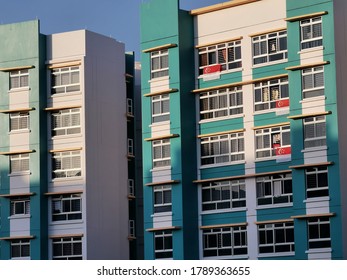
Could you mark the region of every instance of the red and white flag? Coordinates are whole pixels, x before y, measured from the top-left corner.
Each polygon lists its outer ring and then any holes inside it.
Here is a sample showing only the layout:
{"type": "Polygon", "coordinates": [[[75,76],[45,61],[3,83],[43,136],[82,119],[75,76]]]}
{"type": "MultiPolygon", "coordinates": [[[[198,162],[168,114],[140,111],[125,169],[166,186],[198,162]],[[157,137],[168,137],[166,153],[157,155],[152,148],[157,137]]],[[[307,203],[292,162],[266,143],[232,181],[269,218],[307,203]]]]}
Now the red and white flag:
{"type": "Polygon", "coordinates": [[[278,156],[284,155],[288,155],[291,154],[291,147],[275,147],[275,154],[278,156]]]}
{"type": "Polygon", "coordinates": [[[284,100],[280,100],[276,101],[276,108],[279,108],[288,107],[290,102],[289,103],[289,99],[282,99],[284,100]]]}
{"type": "Polygon", "coordinates": [[[219,64],[215,65],[208,66],[203,69],[203,73],[204,75],[208,74],[217,73],[215,72],[220,72],[221,70],[221,65],[219,64]]]}

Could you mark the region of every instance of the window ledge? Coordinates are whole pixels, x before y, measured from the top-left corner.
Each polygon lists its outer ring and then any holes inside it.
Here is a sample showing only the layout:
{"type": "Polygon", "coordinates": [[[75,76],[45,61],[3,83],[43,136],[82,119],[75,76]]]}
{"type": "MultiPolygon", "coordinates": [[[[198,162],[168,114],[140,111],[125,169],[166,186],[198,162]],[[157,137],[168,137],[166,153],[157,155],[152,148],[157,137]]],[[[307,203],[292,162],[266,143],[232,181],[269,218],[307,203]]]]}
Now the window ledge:
{"type": "Polygon", "coordinates": [[[243,114],[228,115],[228,116],[213,118],[201,120],[200,119],[199,124],[201,124],[217,121],[229,120],[230,119],[241,118],[245,117],[245,114],[241,113],[243,114]]]}
{"type": "Polygon", "coordinates": [[[240,161],[230,162],[218,164],[203,165],[203,166],[200,165],[199,169],[204,169],[211,168],[222,167],[226,166],[242,164],[246,164],[246,161],[244,160],[240,161]]]}
{"type": "Polygon", "coordinates": [[[70,96],[79,95],[83,94],[82,93],[81,89],[80,91],[70,92],[61,93],[57,93],[51,94],[50,92],[50,98],[56,98],[70,96]]]}
{"type": "Polygon", "coordinates": [[[298,54],[303,54],[311,52],[323,50],[325,49],[324,46],[318,46],[320,47],[316,47],[304,49],[299,51],[298,54]]]}
{"type": "Polygon", "coordinates": [[[328,147],[326,146],[322,146],[318,147],[306,148],[300,151],[303,153],[312,152],[319,151],[328,150],[328,147]]]}
{"type": "Polygon", "coordinates": [[[284,63],[288,62],[288,59],[281,59],[283,60],[278,60],[270,62],[260,63],[261,64],[256,64],[254,65],[253,63],[252,69],[268,66],[274,65],[277,64],[284,63]]]}
{"type": "Polygon", "coordinates": [[[50,224],[51,226],[58,225],[67,224],[71,225],[69,224],[82,224],[84,222],[83,219],[79,219],[81,220],[69,220],[53,221],[51,219],[50,224]]]}
{"type": "Polygon", "coordinates": [[[275,208],[279,208],[292,207],[293,205],[293,203],[280,203],[282,204],[278,203],[280,204],[270,204],[258,206],[257,205],[256,210],[270,209],[275,208]]]}
{"type": "Polygon", "coordinates": [[[328,253],[331,253],[332,251],[332,249],[330,248],[320,248],[316,249],[310,249],[305,251],[305,253],[310,254],[328,253]]]}
{"type": "Polygon", "coordinates": [[[8,174],[8,177],[15,177],[20,176],[31,175],[31,172],[29,171],[23,171],[21,172],[16,172],[8,174]]]}
{"type": "Polygon", "coordinates": [[[262,253],[264,254],[259,253],[258,256],[258,257],[262,258],[271,257],[280,257],[291,256],[295,256],[295,252],[285,252],[281,253],[262,253]]]}
{"type": "MultiPolygon", "coordinates": [[[[204,257],[203,260],[232,260],[232,259],[237,260],[242,260],[240,259],[244,260],[249,259],[249,256],[247,255],[230,255],[226,256],[222,256],[208,257],[204,257]]],[[[221,249],[220,247],[219,249],[221,249]]]]}
{"type": "Polygon", "coordinates": [[[75,133],[77,134],[62,135],[56,136],[52,136],[51,139],[52,141],[61,139],[74,138],[81,137],[82,135],[82,133],[75,133]]]}
{"type": "Polygon", "coordinates": [[[173,168],[170,166],[165,166],[163,167],[158,167],[150,169],[150,172],[162,171],[166,170],[170,170],[173,168]]]}
{"type": "Polygon", "coordinates": [[[168,212],[155,213],[151,215],[152,218],[157,217],[165,217],[170,216],[171,218],[172,214],[172,211],[168,212]]]}
{"type": "Polygon", "coordinates": [[[329,201],[331,200],[329,196],[324,196],[326,197],[318,197],[312,198],[308,198],[302,201],[305,203],[313,203],[318,202],[329,201]]]}
{"type": "Polygon", "coordinates": [[[149,127],[157,127],[158,126],[171,124],[171,122],[169,119],[168,121],[156,122],[149,125],[149,127]]]}
{"type": "Polygon", "coordinates": [[[170,76],[164,76],[162,77],[154,78],[149,80],[148,82],[151,83],[161,81],[165,81],[170,79],[170,76]]]}
{"type": "Polygon", "coordinates": [[[274,113],[283,111],[287,109],[288,111],[288,113],[285,114],[289,114],[289,110],[289,106],[285,106],[287,107],[275,108],[265,110],[255,111],[253,114],[253,116],[264,114],[270,113],[274,113]]]}
{"type": "Polygon", "coordinates": [[[32,89],[29,87],[21,87],[19,88],[9,89],[8,92],[9,94],[13,93],[22,92],[28,92],[32,89]]]}
{"type": "Polygon", "coordinates": [[[202,215],[217,214],[223,213],[227,213],[242,212],[247,211],[247,208],[245,207],[239,207],[241,208],[223,209],[213,210],[209,210],[205,211],[201,210],[200,214],[202,215]]]}
{"type": "Polygon", "coordinates": [[[71,177],[61,178],[57,178],[51,179],[51,183],[58,183],[62,182],[63,184],[63,182],[76,181],[82,180],[84,178],[81,176],[77,177],[71,177]]]}
{"type": "Polygon", "coordinates": [[[18,130],[13,130],[8,132],[8,135],[13,135],[22,134],[26,133],[27,134],[31,132],[31,130],[29,129],[20,129],[18,130]]]}
{"type": "Polygon", "coordinates": [[[328,99],[325,97],[327,96],[322,95],[324,96],[310,97],[312,98],[306,98],[298,102],[300,103],[303,104],[301,103],[305,103],[324,100],[328,99]]]}
{"type": "Polygon", "coordinates": [[[24,219],[32,218],[31,217],[31,215],[29,214],[16,214],[18,215],[13,215],[8,217],[9,220],[24,219]]]}

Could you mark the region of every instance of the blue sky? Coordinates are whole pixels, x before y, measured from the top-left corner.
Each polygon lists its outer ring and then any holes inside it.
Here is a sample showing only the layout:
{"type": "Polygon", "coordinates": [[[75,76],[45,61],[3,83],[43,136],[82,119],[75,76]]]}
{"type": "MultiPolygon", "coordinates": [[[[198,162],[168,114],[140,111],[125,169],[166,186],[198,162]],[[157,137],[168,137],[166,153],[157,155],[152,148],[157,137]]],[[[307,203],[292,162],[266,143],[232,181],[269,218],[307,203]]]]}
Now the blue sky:
{"type": "MultiPolygon", "coordinates": [[[[50,0],[1,0],[0,19],[0,23],[5,24],[36,19],[40,19],[41,33],[48,34],[63,32],[81,29],[87,29],[113,38],[126,44],[126,51],[136,51],[136,60],[139,60],[140,38],[140,6],[142,2],[151,1],[149,0],[61,0],[56,1],[50,0]]],[[[227,1],[228,0],[180,0],[180,7],[185,10],[189,10],[206,6],[227,1]]]]}

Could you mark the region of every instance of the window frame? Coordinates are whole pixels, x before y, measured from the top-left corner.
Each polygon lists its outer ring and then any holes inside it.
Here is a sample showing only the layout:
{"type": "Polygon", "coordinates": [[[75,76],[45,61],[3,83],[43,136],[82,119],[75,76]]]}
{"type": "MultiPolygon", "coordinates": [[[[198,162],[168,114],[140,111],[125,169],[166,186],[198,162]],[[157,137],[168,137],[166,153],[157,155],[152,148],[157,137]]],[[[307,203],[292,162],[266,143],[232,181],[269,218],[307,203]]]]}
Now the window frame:
{"type": "Polygon", "coordinates": [[[30,258],[30,252],[31,248],[30,239],[15,239],[10,241],[10,245],[11,259],[26,259],[30,258]],[[18,250],[19,248],[19,251],[18,252],[14,252],[15,248],[18,250]],[[19,253],[18,255],[16,254],[19,253]]]}
{"type": "Polygon", "coordinates": [[[171,166],[171,143],[170,139],[158,139],[160,140],[156,140],[152,141],[152,153],[153,169],[158,168],[171,166]],[[160,152],[160,156],[159,153],[157,158],[156,151],[156,150],[160,152]],[[168,147],[168,150],[164,148],[168,147]]]}
{"type": "Polygon", "coordinates": [[[256,178],[256,196],[257,206],[260,207],[271,205],[272,206],[279,206],[282,204],[293,204],[293,196],[292,173],[284,173],[282,174],[276,174],[265,176],[260,176],[256,178]],[[290,183],[286,181],[291,181],[290,183]]]}
{"type": "Polygon", "coordinates": [[[239,132],[217,135],[213,136],[201,137],[200,142],[200,167],[210,166],[214,166],[238,163],[245,160],[245,146],[244,131],[239,132]],[[221,149],[225,149],[227,153],[221,153],[221,149]],[[233,147],[233,143],[237,143],[233,147]],[[205,155],[206,151],[209,154],[205,155]],[[207,149],[203,146],[206,145],[207,149]],[[203,162],[207,159],[206,163],[203,162]],[[232,151],[236,149],[238,151],[232,151]],[[223,161],[216,162],[220,160],[223,161]]]}
{"type": "Polygon", "coordinates": [[[229,117],[243,113],[243,93],[242,86],[237,86],[235,87],[225,88],[217,90],[202,92],[199,96],[199,101],[200,121],[207,121],[225,117],[229,117]]]}
{"type": "Polygon", "coordinates": [[[309,149],[313,148],[326,147],[327,145],[326,123],[326,116],[324,115],[318,115],[320,116],[315,116],[303,118],[302,123],[303,121],[304,142],[304,149],[309,149]],[[313,132],[314,136],[312,137],[307,137],[307,132],[308,126],[313,126],[313,132]],[[317,136],[318,132],[317,130],[318,128],[322,129],[321,135],[325,134],[323,135],[325,136],[317,136]],[[313,142],[313,144],[308,144],[310,145],[306,144],[311,142],[313,142]],[[321,127],[319,126],[322,125],[321,127]]]}
{"type": "Polygon", "coordinates": [[[321,197],[329,197],[329,188],[328,171],[328,167],[326,166],[315,166],[313,167],[309,167],[305,169],[305,178],[306,194],[306,198],[309,199],[321,197]],[[321,186],[319,185],[323,183],[325,182],[328,184],[325,186],[321,186]],[[310,180],[308,177],[314,177],[314,183],[311,178],[310,180]],[[322,179],[321,175],[322,176],[323,174],[324,178],[322,179]]]}
{"type": "Polygon", "coordinates": [[[150,52],[150,69],[151,79],[154,79],[161,78],[169,76],[169,50],[170,49],[166,48],[165,49],[157,50],[150,52]],[[158,64],[157,68],[153,65],[155,65],[155,60],[158,60],[157,64],[158,64]]]}
{"type": "Polygon", "coordinates": [[[30,215],[30,197],[22,196],[24,197],[19,197],[11,198],[10,201],[10,217],[16,217],[21,216],[30,215]],[[18,206],[19,204],[19,208],[18,210],[18,206]]]}
{"type": "Polygon", "coordinates": [[[154,253],[155,259],[172,259],[173,257],[173,234],[172,230],[163,230],[161,231],[155,231],[154,234],[154,253]]]}
{"type": "Polygon", "coordinates": [[[82,237],[59,237],[57,238],[52,238],[52,260],[82,260],[83,258],[83,244],[82,237]],[[64,254],[64,249],[70,249],[72,253],[73,254],[64,254]],[[61,255],[56,255],[55,253],[57,250],[61,251],[61,255]],[[80,248],[76,248],[76,246],[80,246],[80,248]],[[62,248],[58,248],[58,246],[60,247],[62,248]]]}
{"type": "Polygon", "coordinates": [[[153,186],[153,213],[155,214],[164,213],[168,213],[172,212],[172,186],[170,185],[159,185],[157,186],[153,186]],[[166,195],[164,194],[168,194],[168,196],[166,195]]]}
{"type": "Polygon", "coordinates": [[[255,156],[257,160],[263,160],[272,159],[278,157],[277,153],[278,153],[279,149],[291,149],[291,143],[287,144],[283,144],[283,133],[289,133],[287,137],[290,141],[290,124],[284,125],[255,129],[255,156]],[[262,148],[257,148],[259,144],[262,148]],[[259,143],[258,139],[261,139],[259,143]]]}
{"type": "Polygon", "coordinates": [[[213,182],[205,183],[201,185],[201,209],[202,213],[211,212],[216,212],[228,210],[237,210],[241,208],[246,207],[246,185],[244,179],[240,179],[238,180],[227,181],[213,182]],[[227,196],[223,200],[223,195],[227,196]]]}
{"type": "Polygon", "coordinates": [[[307,219],[307,223],[308,249],[310,250],[314,249],[327,248],[331,248],[331,234],[330,221],[330,217],[311,217],[307,219]],[[327,230],[326,225],[328,225],[328,233],[327,230]],[[329,236],[323,236],[327,234],[327,232],[329,236]]]}
{"type": "Polygon", "coordinates": [[[9,87],[10,91],[29,87],[29,69],[20,69],[18,70],[14,70],[9,72],[9,87]],[[14,87],[14,80],[18,80],[16,85],[14,87]]]}
{"type": "Polygon", "coordinates": [[[160,94],[151,97],[151,115],[152,123],[158,123],[168,121],[170,120],[170,95],[168,94],[160,94]],[[160,105],[158,106],[159,112],[157,113],[155,108],[158,103],[160,105]]]}
{"type": "Polygon", "coordinates": [[[325,87],[324,76],[324,66],[316,66],[318,67],[306,68],[305,68],[301,70],[302,83],[302,99],[307,99],[316,97],[320,96],[324,96],[325,87]],[[311,82],[312,86],[307,88],[305,85],[305,78],[306,78],[309,77],[311,82]],[[317,86],[318,80],[317,78],[319,74],[323,76],[319,78],[322,79],[323,85],[317,86]],[[309,95],[311,96],[306,96],[309,95]]]}
{"type": "Polygon", "coordinates": [[[52,68],[50,73],[51,77],[51,95],[60,94],[67,94],[75,92],[79,92],[81,89],[81,70],[79,65],[75,65],[73,66],[69,66],[52,68]],[[67,78],[67,81],[63,81],[64,73],[67,78]],[[73,79],[75,78],[78,77],[78,81],[74,81],[73,79]],[[78,72],[78,76],[73,76],[78,72]],[[59,79],[58,83],[57,84],[57,79],[59,79]]]}
{"type": "Polygon", "coordinates": [[[72,194],[65,194],[53,195],[51,198],[51,220],[53,223],[62,221],[66,222],[67,221],[71,221],[82,220],[82,195],[78,193],[74,193],[72,194]],[[77,204],[73,202],[78,202],[77,204]]]}
{"type": "Polygon", "coordinates": [[[260,34],[262,35],[252,37],[252,61],[254,66],[262,64],[287,60],[288,56],[287,30],[283,30],[264,34],[260,34]],[[256,54],[256,46],[257,46],[259,54],[256,54]],[[285,43],[280,41],[285,37],[285,43]],[[283,44],[284,44],[285,49],[281,49],[283,44]],[[274,46],[276,49],[269,48],[274,46]]]}
{"type": "Polygon", "coordinates": [[[305,50],[307,49],[319,47],[323,45],[323,20],[322,16],[317,16],[319,17],[314,17],[306,19],[300,21],[300,44],[301,50],[305,50]],[[320,25],[319,29],[320,35],[318,33],[318,36],[314,36],[313,31],[313,27],[317,25],[320,25]],[[304,38],[305,34],[309,33],[310,38],[304,38]],[[309,28],[309,32],[306,31],[305,32],[305,28],[309,28]],[[313,33],[311,34],[308,32],[313,33]]]}
{"type": "Polygon", "coordinates": [[[19,174],[23,173],[30,172],[30,153],[25,153],[21,154],[17,154],[9,155],[9,174],[13,175],[15,174],[19,174]],[[17,166],[13,165],[16,163],[17,166]]]}
{"type": "Polygon", "coordinates": [[[223,257],[234,256],[247,255],[248,251],[247,236],[247,226],[228,226],[224,227],[207,229],[202,230],[202,247],[203,258],[210,258],[223,257]]]}
{"type": "Polygon", "coordinates": [[[233,40],[235,41],[230,41],[223,43],[198,48],[199,68],[199,75],[203,75],[205,68],[210,66],[219,65],[221,72],[241,68],[242,66],[242,57],[241,40],[233,40]]]}
{"type": "Polygon", "coordinates": [[[254,98],[254,108],[255,112],[258,112],[266,110],[272,110],[280,107],[278,102],[286,100],[289,104],[289,86],[288,77],[283,77],[285,78],[272,79],[255,83],[253,86],[254,98]]]}
{"type": "Polygon", "coordinates": [[[61,179],[81,178],[82,176],[82,154],[80,150],[68,150],[66,151],[60,151],[52,152],[51,165],[52,163],[52,180],[61,179]],[[58,176],[55,174],[65,174],[65,176],[58,176]],[[74,159],[78,159],[77,162],[74,162],[74,159]],[[73,167],[75,163],[76,165],[77,163],[77,167],[73,167]],[[71,168],[68,168],[70,164],[71,168]],[[57,166],[61,166],[58,169],[57,166]],[[66,160],[69,159],[68,161],[66,160]]]}
{"type": "Polygon", "coordinates": [[[25,131],[30,129],[30,113],[27,111],[24,111],[20,112],[14,112],[9,114],[9,131],[12,132],[16,132],[25,131]]]}
{"type": "Polygon", "coordinates": [[[65,136],[79,134],[81,133],[81,108],[69,108],[65,109],[55,110],[51,112],[51,136],[54,137],[65,136]],[[76,124],[73,123],[76,122],[76,124]]]}
{"type": "Polygon", "coordinates": [[[295,253],[294,230],[294,222],[288,222],[280,222],[264,224],[258,224],[258,250],[259,254],[276,254],[291,253],[295,253]],[[280,232],[279,236],[285,239],[281,242],[277,242],[277,232],[280,232]],[[292,234],[292,240],[290,239],[292,234]],[[283,249],[287,247],[287,250],[283,249]]]}

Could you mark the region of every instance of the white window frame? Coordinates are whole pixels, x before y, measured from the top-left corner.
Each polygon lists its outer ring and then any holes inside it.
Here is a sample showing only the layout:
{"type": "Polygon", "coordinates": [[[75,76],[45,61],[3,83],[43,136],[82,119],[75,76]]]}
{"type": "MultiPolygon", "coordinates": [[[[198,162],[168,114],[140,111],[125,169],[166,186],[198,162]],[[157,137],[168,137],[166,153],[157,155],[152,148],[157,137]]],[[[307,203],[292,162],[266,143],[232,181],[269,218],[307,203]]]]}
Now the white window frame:
{"type": "Polygon", "coordinates": [[[256,65],[267,63],[275,61],[279,61],[287,59],[288,52],[287,41],[287,31],[286,30],[265,34],[258,36],[252,37],[253,64],[256,65]]]}
{"type": "Polygon", "coordinates": [[[136,237],[135,224],[135,220],[129,220],[128,223],[129,221],[128,226],[128,233],[130,238],[134,238],[136,237]]]}
{"type": "Polygon", "coordinates": [[[287,144],[288,139],[290,141],[290,128],[289,124],[284,126],[279,126],[271,127],[260,129],[255,129],[255,145],[256,159],[269,159],[277,157],[276,153],[276,149],[287,148],[291,147],[291,143],[287,144]],[[285,143],[283,143],[284,135],[289,132],[289,135],[285,139],[285,143]]]}
{"type": "Polygon", "coordinates": [[[200,101],[200,120],[208,120],[225,117],[231,116],[243,113],[243,96],[242,87],[235,87],[222,89],[211,91],[201,93],[199,97],[200,101]]]}
{"type": "Polygon", "coordinates": [[[319,197],[328,197],[329,195],[328,172],[328,167],[326,166],[319,166],[315,167],[310,167],[305,169],[306,189],[306,195],[307,199],[319,197]]]}
{"type": "Polygon", "coordinates": [[[152,115],[152,123],[156,123],[160,122],[169,121],[170,119],[170,98],[169,94],[161,94],[159,95],[153,96],[151,97],[152,115]],[[158,105],[158,109],[155,110],[155,106],[156,108],[158,105]]]}
{"type": "Polygon", "coordinates": [[[162,185],[158,186],[154,186],[153,189],[153,210],[154,214],[160,213],[171,212],[172,212],[172,186],[170,185],[162,185]]]}
{"type": "Polygon", "coordinates": [[[134,156],[134,143],[133,139],[129,138],[127,140],[128,156],[134,156]]]}
{"type": "Polygon", "coordinates": [[[10,132],[16,131],[29,130],[30,126],[30,116],[29,112],[25,111],[27,112],[17,112],[11,113],[9,114],[10,126],[10,132]]]}
{"type": "Polygon", "coordinates": [[[30,213],[30,197],[18,197],[14,198],[11,198],[10,203],[10,216],[18,216],[29,215],[30,213]]]}
{"type": "Polygon", "coordinates": [[[289,100],[289,87],[288,78],[274,79],[257,83],[254,84],[254,105],[255,111],[260,111],[265,110],[276,109],[279,101],[284,100],[289,100]]]}
{"type": "Polygon", "coordinates": [[[133,108],[133,100],[131,98],[127,98],[127,114],[128,116],[132,116],[134,115],[133,108]]]}
{"type": "Polygon", "coordinates": [[[173,257],[173,234],[171,230],[164,230],[162,231],[155,231],[154,234],[154,247],[155,259],[172,259],[173,257]],[[157,245],[161,245],[158,248],[157,245]]]}
{"type": "Polygon", "coordinates": [[[164,49],[160,50],[154,51],[150,53],[151,59],[151,79],[159,78],[168,76],[169,74],[169,50],[167,49],[164,49]]]}
{"type": "Polygon", "coordinates": [[[211,211],[216,212],[228,210],[238,209],[246,206],[246,189],[245,180],[241,179],[240,180],[213,182],[206,183],[201,185],[202,208],[202,212],[209,212],[211,211]]]}
{"type": "Polygon", "coordinates": [[[70,109],[65,109],[59,110],[52,112],[51,116],[52,136],[52,137],[56,137],[70,135],[77,134],[81,133],[81,109],[79,108],[72,108],[70,109]]]}
{"type": "Polygon", "coordinates": [[[78,66],[68,66],[70,67],[55,68],[51,69],[51,93],[52,95],[57,94],[63,94],[72,92],[76,92],[80,91],[81,84],[80,71],[80,67],[78,66]],[[73,80],[77,78],[78,76],[77,80],[73,80]]]}
{"type": "Polygon", "coordinates": [[[307,220],[308,247],[309,251],[310,249],[331,248],[331,237],[330,222],[330,218],[328,217],[312,217],[307,220]],[[327,225],[328,227],[328,232],[327,229],[327,225]]]}
{"type": "Polygon", "coordinates": [[[27,88],[29,85],[29,69],[24,69],[20,70],[10,71],[10,90],[12,90],[22,88],[27,88]]]}
{"type": "Polygon", "coordinates": [[[128,195],[131,196],[135,196],[135,188],[134,179],[128,179],[128,195]]]}
{"type": "Polygon", "coordinates": [[[10,241],[11,253],[11,259],[30,259],[30,239],[16,239],[10,241]],[[14,253],[15,247],[18,251],[19,248],[19,251],[14,253]]]}
{"type": "Polygon", "coordinates": [[[55,260],[82,260],[83,258],[83,254],[82,237],[62,237],[60,238],[53,238],[52,241],[52,259],[55,260]],[[67,253],[63,251],[68,248],[70,248],[71,252],[72,253],[68,254],[67,253]],[[62,251],[59,255],[55,255],[53,254],[58,251],[62,251]]]}
{"type": "Polygon", "coordinates": [[[301,50],[318,47],[323,45],[322,22],[322,17],[320,16],[321,17],[316,17],[307,19],[300,21],[301,45],[301,50]],[[313,31],[314,27],[319,29],[315,31],[315,32],[319,31],[315,35],[313,31]]]}
{"type": "Polygon", "coordinates": [[[52,222],[79,220],[83,219],[82,218],[82,198],[81,194],[62,194],[60,195],[55,195],[51,197],[52,222]]]}
{"type": "Polygon", "coordinates": [[[219,165],[237,163],[245,159],[245,153],[244,132],[238,132],[236,133],[225,134],[207,137],[202,137],[200,145],[201,147],[201,166],[219,165]]]}
{"type": "Polygon", "coordinates": [[[70,151],[54,152],[52,155],[52,179],[60,179],[76,177],[80,177],[82,176],[82,172],[81,153],[78,149],[77,151],[70,151]],[[59,174],[59,176],[56,175],[59,174]]]}
{"type": "Polygon", "coordinates": [[[17,154],[11,155],[9,156],[10,164],[10,174],[14,174],[27,172],[30,171],[30,154],[28,153],[24,153],[22,154],[17,154]]]}
{"type": "Polygon", "coordinates": [[[304,99],[311,98],[319,96],[324,96],[324,67],[322,66],[317,66],[319,67],[307,68],[306,68],[301,71],[302,75],[302,98],[304,99]]]}
{"type": "Polygon", "coordinates": [[[295,252],[294,233],[294,222],[285,222],[281,223],[276,223],[262,224],[258,225],[258,246],[259,254],[273,254],[271,253],[279,254],[295,252]],[[277,239],[277,235],[284,239],[281,243],[277,239]]]}
{"type": "Polygon", "coordinates": [[[292,177],[292,173],[285,173],[283,174],[276,174],[267,176],[257,177],[256,180],[256,190],[257,204],[259,207],[269,205],[275,206],[281,204],[293,204],[293,194],[292,177]]]}
{"type": "Polygon", "coordinates": [[[211,258],[232,256],[247,255],[248,248],[247,241],[247,226],[236,226],[234,227],[229,227],[206,229],[202,229],[203,243],[203,258],[211,258]]]}
{"type": "Polygon", "coordinates": [[[323,115],[322,116],[318,116],[308,117],[303,119],[304,133],[304,148],[307,149],[319,147],[326,147],[327,143],[326,142],[326,117],[327,116],[323,115]],[[308,135],[308,127],[312,127],[313,131],[309,134],[313,134],[314,135],[308,135]],[[321,130],[320,132],[317,130],[321,130]]]}
{"type": "Polygon", "coordinates": [[[158,140],[152,141],[153,164],[153,168],[157,168],[170,166],[171,164],[171,148],[170,139],[161,139],[163,140],[158,140]]]}
{"type": "Polygon", "coordinates": [[[233,69],[242,68],[241,40],[236,41],[232,41],[215,45],[208,46],[199,48],[198,52],[199,56],[199,73],[201,76],[204,72],[204,68],[215,65],[220,65],[221,71],[225,71],[233,69]]]}

